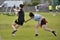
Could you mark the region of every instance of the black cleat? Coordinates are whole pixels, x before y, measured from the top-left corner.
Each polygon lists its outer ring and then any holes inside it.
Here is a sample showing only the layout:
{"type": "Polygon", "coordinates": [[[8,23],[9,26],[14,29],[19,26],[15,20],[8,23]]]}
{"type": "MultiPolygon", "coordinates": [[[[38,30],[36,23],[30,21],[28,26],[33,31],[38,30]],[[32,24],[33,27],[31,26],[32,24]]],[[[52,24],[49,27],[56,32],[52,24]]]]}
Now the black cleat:
{"type": "Polygon", "coordinates": [[[35,36],[38,36],[38,34],[35,34],[35,36]]]}
{"type": "Polygon", "coordinates": [[[52,33],[55,35],[53,36],[57,36],[55,31],[52,31],[52,33]]]}

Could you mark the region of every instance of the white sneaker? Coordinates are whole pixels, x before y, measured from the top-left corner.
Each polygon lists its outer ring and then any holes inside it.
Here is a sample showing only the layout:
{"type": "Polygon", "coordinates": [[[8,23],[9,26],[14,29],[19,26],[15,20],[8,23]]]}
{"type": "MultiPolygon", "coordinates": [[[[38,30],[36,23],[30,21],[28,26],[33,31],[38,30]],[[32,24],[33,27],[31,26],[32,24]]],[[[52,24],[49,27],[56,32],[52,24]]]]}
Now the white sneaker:
{"type": "Polygon", "coordinates": [[[12,34],[13,38],[15,35],[16,34],[12,34]]]}

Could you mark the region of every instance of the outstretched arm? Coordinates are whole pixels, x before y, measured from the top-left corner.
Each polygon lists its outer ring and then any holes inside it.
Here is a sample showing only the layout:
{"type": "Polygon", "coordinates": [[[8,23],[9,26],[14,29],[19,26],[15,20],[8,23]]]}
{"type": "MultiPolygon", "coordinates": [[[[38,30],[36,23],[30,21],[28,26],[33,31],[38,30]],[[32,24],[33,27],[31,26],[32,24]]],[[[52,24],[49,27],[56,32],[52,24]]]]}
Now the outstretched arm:
{"type": "Polygon", "coordinates": [[[17,9],[16,6],[13,6],[13,10],[16,12],[20,11],[20,9],[17,9]]]}
{"type": "Polygon", "coordinates": [[[31,20],[32,19],[29,19],[25,21],[25,23],[31,20]]]}
{"type": "Polygon", "coordinates": [[[16,12],[21,11],[18,9],[14,8],[13,10],[16,12]]]}

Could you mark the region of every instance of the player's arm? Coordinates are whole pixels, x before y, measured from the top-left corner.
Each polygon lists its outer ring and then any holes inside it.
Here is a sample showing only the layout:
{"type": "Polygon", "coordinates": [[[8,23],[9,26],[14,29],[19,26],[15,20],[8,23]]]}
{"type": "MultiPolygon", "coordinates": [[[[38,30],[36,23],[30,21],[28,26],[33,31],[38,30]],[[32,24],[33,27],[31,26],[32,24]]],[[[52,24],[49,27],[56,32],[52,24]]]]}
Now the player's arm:
{"type": "Polygon", "coordinates": [[[21,9],[16,9],[15,5],[14,7],[13,5],[13,9],[15,12],[19,12],[20,10],[21,9]]]}
{"type": "Polygon", "coordinates": [[[29,19],[25,21],[25,23],[31,20],[32,19],[29,19]]]}
{"type": "Polygon", "coordinates": [[[15,12],[19,12],[20,10],[15,8],[13,9],[15,12]]]}

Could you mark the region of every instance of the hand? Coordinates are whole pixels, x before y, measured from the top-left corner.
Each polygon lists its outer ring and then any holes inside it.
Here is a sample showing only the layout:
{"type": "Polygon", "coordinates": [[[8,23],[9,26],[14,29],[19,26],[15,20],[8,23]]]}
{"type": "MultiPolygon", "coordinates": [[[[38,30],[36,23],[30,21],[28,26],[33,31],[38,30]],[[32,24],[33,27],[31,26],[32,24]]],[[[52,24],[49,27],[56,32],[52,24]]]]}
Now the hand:
{"type": "Polygon", "coordinates": [[[32,19],[27,19],[29,20],[24,21],[25,23],[31,20],[32,19]]]}

